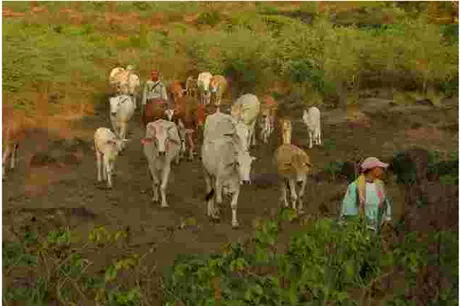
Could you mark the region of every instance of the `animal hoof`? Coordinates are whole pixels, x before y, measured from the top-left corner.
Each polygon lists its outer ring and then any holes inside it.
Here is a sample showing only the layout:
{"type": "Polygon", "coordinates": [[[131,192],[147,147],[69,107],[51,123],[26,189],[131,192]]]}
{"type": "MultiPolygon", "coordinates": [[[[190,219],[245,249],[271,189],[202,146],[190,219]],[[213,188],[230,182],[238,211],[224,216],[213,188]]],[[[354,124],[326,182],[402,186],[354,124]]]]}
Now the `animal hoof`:
{"type": "Polygon", "coordinates": [[[168,204],[164,203],[162,203],[161,206],[161,208],[167,208],[170,206],[168,204]]]}
{"type": "Polygon", "coordinates": [[[153,202],[158,202],[159,200],[159,199],[154,197],[150,200],[153,202]]]}
{"type": "Polygon", "coordinates": [[[233,224],[232,225],[232,229],[238,229],[239,228],[239,224],[237,223],[233,224]]]}

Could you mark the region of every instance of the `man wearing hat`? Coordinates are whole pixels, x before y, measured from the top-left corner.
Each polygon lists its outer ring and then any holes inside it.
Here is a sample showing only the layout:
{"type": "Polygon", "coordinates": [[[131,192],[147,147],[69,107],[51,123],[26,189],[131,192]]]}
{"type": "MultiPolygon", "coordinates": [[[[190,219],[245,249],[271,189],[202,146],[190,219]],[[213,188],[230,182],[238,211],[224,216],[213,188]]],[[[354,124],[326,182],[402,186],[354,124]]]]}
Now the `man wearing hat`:
{"type": "Polygon", "coordinates": [[[384,171],[389,165],[382,162],[376,157],[368,157],[362,162],[361,167],[362,173],[356,180],[349,185],[342,203],[340,218],[359,215],[362,219],[365,216],[368,223],[368,227],[375,230],[379,229],[384,221],[391,221],[391,201],[386,195],[384,183],[381,179],[384,171]]]}
{"type": "Polygon", "coordinates": [[[146,81],[143,91],[142,100],[142,106],[141,110],[142,114],[144,114],[146,102],[150,103],[152,102],[156,103],[163,104],[167,103],[168,99],[166,87],[163,83],[159,78],[159,72],[156,70],[151,70],[151,80],[146,81]]]}

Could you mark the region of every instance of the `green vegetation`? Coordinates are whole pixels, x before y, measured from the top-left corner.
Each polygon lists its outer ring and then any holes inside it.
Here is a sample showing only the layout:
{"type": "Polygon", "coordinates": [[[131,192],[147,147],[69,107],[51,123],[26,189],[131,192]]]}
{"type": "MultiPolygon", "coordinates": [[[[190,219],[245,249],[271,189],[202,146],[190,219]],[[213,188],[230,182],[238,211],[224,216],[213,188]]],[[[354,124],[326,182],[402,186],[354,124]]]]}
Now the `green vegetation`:
{"type": "Polygon", "coordinates": [[[90,259],[97,257],[98,249],[106,248],[112,246],[118,248],[123,247],[126,242],[127,234],[124,230],[111,234],[103,227],[96,227],[89,235],[85,242],[66,228],[53,231],[42,237],[33,232],[27,232],[20,242],[3,242],[2,248],[4,280],[9,280],[4,283],[3,301],[22,301],[27,305],[49,305],[53,302],[58,302],[62,305],[75,305],[87,301],[96,301],[105,305],[141,305],[141,288],[139,282],[142,261],[152,250],[142,256],[135,254],[113,259],[113,263],[100,272],[94,271],[94,261],[90,259]],[[24,271],[28,272],[29,278],[20,277],[24,271]]]}
{"type": "MultiPolygon", "coordinates": [[[[441,152],[435,151],[430,151],[429,154],[428,167],[427,172],[428,176],[439,180],[445,184],[450,184],[457,185],[459,181],[459,175],[458,171],[459,157],[458,151],[452,152],[443,156],[441,152]]],[[[412,184],[416,183],[417,174],[415,164],[409,161],[408,157],[404,153],[401,152],[394,154],[393,171],[396,177],[396,182],[400,184],[412,184]]]]}
{"type": "Polygon", "coordinates": [[[165,282],[165,291],[166,305],[195,305],[216,305],[219,299],[222,305],[363,305],[374,291],[374,300],[379,299],[387,305],[409,305],[405,296],[414,287],[417,276],[427,265],[439,264],[444,278],[449,281],[449,285],[440,289],[442,293],[437,299],[428,301],[433,305],[457,303],[457,235],[454,231],[432,234],[424,239],[416,233],[409,233],[402,244],[382,240],[377,234],[369,230],[359,221],[352,220],[346,224],[339,224],[332,220],[324,219],[305,224],[302,231],[292,236],[288,246],[281,246],[278,242],[278,235],[283,229],[283,220],[290,218],[291,214],[281,214],[278,219],[261,222],[258,226],[251,242],[246,246],[240,243],[231,245],[220,255],[179,257],[172,268],[166,271],[165,282]],[[387,293],[382,284],[386,277],[391,277],[394,282],[397,275],[401,275],[397,271],[403,272],[402,279],[406,285],[387,293]],[[428,253],[428,245],[438,240],[442,251],[437,254],[428,253]],[[381,298],[377,297],[377,292],[381,292],[381,298]]]}
{"type": "Polygon", "coordinates": [[[231,76],[235,85],[235,94],[247,91],[266,93],[273,91],[274,84],[284,84],[277,89],[278,93],[299,92],[309,99],[324,100],[340,100],[358,91],[374,87],[388,88],[398,91],[411,90],[425,96],[437,93],[437,97],[456,94],[458,89],[458,40],[457,25],[452,23],[438,24],[439,16],[448,16],[455,8],[440,4],[434,9],[432,4],[407,4],[384,2],[368,3],[305,3],[287,6],[275,3],[114,2],[110,3],[88,2],[41,2],[37,4],[48,11],[33,12],[29,2],[5,2],[3,7],[25,13],[24,17],[3,18],[3,97],[5,102],[26,108],[32,107],[37,94],[46,86],[50,94],[58,94],[60,102],[99,103],[98,96],[107,89],[108,72],[117,65],[135,64],[143,80],[152,67],[159,68],[166,79],[176,78],[185,79],[191,72],[207,70],[231,76]]]}

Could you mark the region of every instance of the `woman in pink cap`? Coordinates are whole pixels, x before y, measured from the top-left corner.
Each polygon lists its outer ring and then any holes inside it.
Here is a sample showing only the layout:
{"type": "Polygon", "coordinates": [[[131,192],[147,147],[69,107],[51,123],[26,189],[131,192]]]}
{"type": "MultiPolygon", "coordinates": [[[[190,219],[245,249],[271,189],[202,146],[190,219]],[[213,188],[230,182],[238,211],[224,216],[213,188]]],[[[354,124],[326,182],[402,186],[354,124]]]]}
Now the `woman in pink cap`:
{"type": "Polygon", "coordinates": [[[368,157],[362,162],[361,167],[362,173],[356,180],[349,185],[342,203],[340,218],[359,215],[362,219],[364,215],[369,223],[368,227],[376,230],[381,227],[383,221],[391,221],[391,201],[386,195],[384,183],[381,179],[384,171],[389,165],[380,161],[375,157],[368,157]]]}

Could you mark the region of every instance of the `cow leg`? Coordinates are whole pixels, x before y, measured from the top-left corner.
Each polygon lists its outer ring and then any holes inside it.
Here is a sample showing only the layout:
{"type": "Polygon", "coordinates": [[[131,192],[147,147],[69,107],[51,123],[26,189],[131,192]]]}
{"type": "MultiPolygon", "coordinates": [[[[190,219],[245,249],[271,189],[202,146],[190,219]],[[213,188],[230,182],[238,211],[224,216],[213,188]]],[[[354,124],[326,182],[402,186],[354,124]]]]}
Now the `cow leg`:
{"type": "MultiPolygon", "coordinates": [[[[207,215],[209,218],[216,219],[218,218],[217,213],[214,206],[214,200],[215,198],[216,197],[212,196],[208,199],[207,204],[207,215]]],[[[204,170],[204,174],[206,186],[206,190],[207,196],[212,190],[213,183],[213,178],[210,176],[206,170],[204,170]]]]}
{"type": "MultiPolygon", "coordinates": [[[[126,139],[126,137],[127,123],[125,122],[121,122],[120,125],[120,129],[119,138],[122,139],[126,139]]],[[[122,144],[122,150],[126,149],[125,148],[125,144],[126,145],[124,141],[122,144]]]]}
{"type": "Polygon", "coordinates": [[[97,179],[99,183],[102,179],[101,175],[102,161],[102,157],[100,153],[98,152],[96,152],[97,171],[97,179]]]}
{"type": "Polygon", "coordinates": [[[104,169],[106,174],[107,180],[107,186],[108,188],[112,188],[112,173],[113,172],[109,171],[109,163],[111,163],[108,158],[107,158],[105,154],[103,160],[104,165],[104,169]]]}
{"type": "Polygon", "coordinates": [[[134,94],[132,94],[133,101],[134,107],[135,111],[137,107],[136,95],[134,94]]]}
{"type": "Polygon", "coordinates": [[[103,181],[107,181],[107,170],[106,166],[105,157],[106,156],[102,155],[101,162],[102,168],[101,166],[102,177],[103,181]]]}
{"type": "Polygon", "coordinates": [[[312,148],[313,146],[313,141],[312,143],[313,139],[313,132],[312,134],[311,130],[308,131],[309,139],[309,148],[312,148]]]}
{"type": "Polygon", "coordinates": [[[238,199],[240,191],[239,187],[237,190],[237,191],[234,192],[232,196],[231,202],[232,218],[232,226],[233,228],[237,228],[239,225],[237,219],[237,209],[238,199]]]}
{"type": "Polygon", "coordinates": [[[280,183],[281,190],[281,194],[280,201],[283,202],[285,207],[288,207],[287,194],[287,185],[285,179],[282,179],[280,183]]]}
{"type": "Polygon", "coordinates": [[[192,135],[191,133],[187,133],[186,136],[188,144],[189,150],[189,160],[193,160],[194,145],[193,142],[192,135]]]}
{"type": "Polygon", "coordinates": [[[298,211],[299,213],[303,213],[303,201],[305,190],[306,185],[307,181],[307,175],[304,175],[303,178],[301,187],[299,191],[298,199],[299,203],[298,204],[298,211]]]}
{"type": "Polygon", "coordinates": [[[216,175],[215,183],[216,201],[216,202],[219,206],[222,202],[223,183],[222,179],[220,179],[219,172],[217,176],[216,175]]]}
{"type": "Polygon", "coordinates": [[[317,132],[318,141],[318,145],[321,145],[321,129],[322,128],[318,127],[317,132]]]}
{"type": "Polygon", "coordinates": [[[11,155],[10,166],[11,169],[14,169],[15,167],[17,154],[18,148],[18,144],[14,144],[13,147],[11,155]]]}
{"type": "Polygon", "coordinates": [[[170,171],[170,164],[167,160],[166,162],[163,169],[161,186],[160,187],[161,196],[162,200],[161,207],[164,208],[169,207],[169,206],[166,200],[166,190],[168,182],[170,171]]]}
{"type": "Polygon", "coordinates": [[[5,150],[3,154],[2,161],[2,175],[5,176],[5,165],[10,154],[11,148],[11,146],[10,145],[6,145],[5,148],[5,150]]]}
{"type": "Polygon", "coordinates": [[[110,114],[110,119],[112,127],[113,130],[116,135],[117,135],[117,131],[116,122],[115,118],[111,115],[110,114]]]}
{"type": "Polygon", "coordinates": [[[152,178],[152,185],[153,195],[152,200],[153,202],[157,202],[159,199],[158,188],[159,182],[156,171],[154,161],[149,161],[149,168],[152,178]]]}
{"type": "Polygon", "coordinates": [[[256,146],[256,139],[255,126],[255,122],[254,122],[251,128],[251,132],[252,144],[254,146],[256,146]]]}
{"type": "Polygon", "coordinates": [[[292,205],[292,207],[295,211],[296,209],[297,198],[296,189],[296,184],[294,179],[290,179],[289,181],[290,193],[292,205]]]}

